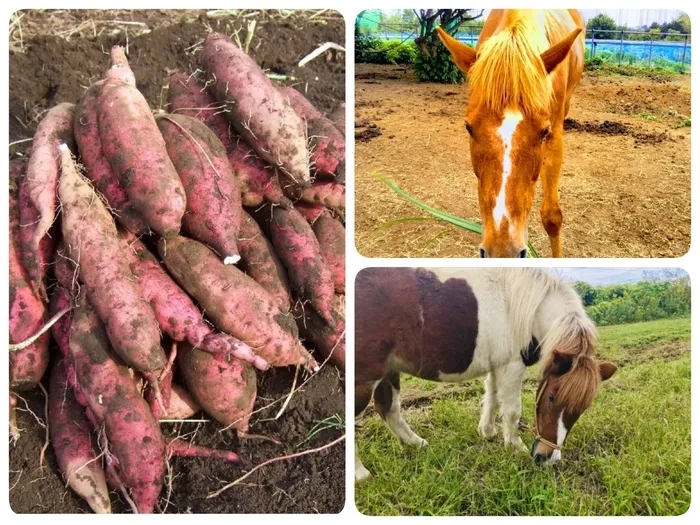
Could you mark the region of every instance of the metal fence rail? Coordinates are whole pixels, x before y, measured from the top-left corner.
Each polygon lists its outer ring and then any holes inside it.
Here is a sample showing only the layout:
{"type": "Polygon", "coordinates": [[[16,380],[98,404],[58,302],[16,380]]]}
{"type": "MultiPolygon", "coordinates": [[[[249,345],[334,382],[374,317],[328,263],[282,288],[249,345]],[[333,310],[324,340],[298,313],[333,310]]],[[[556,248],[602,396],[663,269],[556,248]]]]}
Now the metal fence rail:
{"type": "MultiPolygon", "coordinates": [[[[669,62],[684,68],[691,63],[691,35],[683,33],[660,33],[645,31],[620,29],[612,30],[586,29],[586,46],[587,58],[600,57],[603,61],[621,64],[646,65],[648,67],[669,62]],[[641,35],[647,38],[639,39],[635,35],[641,35]]],[[[377,29],[370,33],[383,40],[405,40],[420,33],[418,25],[379,23],[377,29]]],[[[476,45],[482,26],[466,24],[462,26],[456,36],[460,40],[471,45],[476,45]]]]}

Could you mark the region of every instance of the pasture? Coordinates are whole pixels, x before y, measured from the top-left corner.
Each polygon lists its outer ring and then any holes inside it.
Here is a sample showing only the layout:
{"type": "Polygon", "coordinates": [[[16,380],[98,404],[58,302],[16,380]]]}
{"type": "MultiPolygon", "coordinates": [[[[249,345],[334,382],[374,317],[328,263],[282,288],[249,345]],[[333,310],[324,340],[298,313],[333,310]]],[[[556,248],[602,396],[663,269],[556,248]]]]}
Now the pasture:
{"type": "MultiPolygon", "coordinates": [[[[643,76],[629,76],[587,71],[573,96],[564,139],[565,147],[560,192],[564,221],[562,238],[564,257],[676,257],[687,253],[690,242],[690,76],[648,72],[643,76]]],[[[469,89],[463,86],[419,83],[407,66],[356,64],[356,248],[366,257],[477,257],[480,236],[439,221],[409,219],[429,216],[388,189],[373,173],[391,179],[412,196],[432,206],[465,219],[479,221],[476,179],[471,168],[468,139],[463,118],[469,89]]],[[[541,256],[550,257],[549,241],[539,219],[540,184],[530,220],[529,238],[541,256]]]]}
{"type": "MultiPolygon", "coordinates": [[[[600,328],[598,355],[619,365],[616,374],[604,384],[593,406],[577,422],[563,448],[562,462],[552,467],[537,467],[528,455],[505,450],[499,435],[492,443],[478,436],[479,403],[483,390],[481,379],[461,384],[433,383],[402,375],[402,414],[410,426],[430,444],[424,449],[402,446],[376,414],[369,412],[356,437],[363,463],[374,477],[356,484],[356,507],[365,515],[680,515],[690,506],[690,318],[679,318],[600,328]]],[[[529,368],[523,388],[523,419],[532,424],[539,370],[536,366],[529,368]]],[[[533,436],[525,434],[522,439],[529,447],[533,436]]]]}

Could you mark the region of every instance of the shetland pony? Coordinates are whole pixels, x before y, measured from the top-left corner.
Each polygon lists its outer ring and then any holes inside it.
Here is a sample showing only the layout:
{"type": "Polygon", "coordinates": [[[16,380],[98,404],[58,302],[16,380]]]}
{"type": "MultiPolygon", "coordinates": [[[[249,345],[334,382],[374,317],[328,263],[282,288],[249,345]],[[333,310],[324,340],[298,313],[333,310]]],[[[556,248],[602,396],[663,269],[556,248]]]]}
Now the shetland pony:
{"type": "MultiPolygon", "coordinates": [[[[595,326],[585,313],[581,300],[571,285],[538,268],[458,269],[369,268],[358,273],[355,290],[355,417],[358,424],[373,396],[375,409],[401,442],[422,446],[427,443],[405,423],[400,412],[400,374],[405,373],[428,380],[455,382],[486,375],[479,434],[488,439],[496,436],[496,410],[500,404],[502,434],[506,445],[526,450],[518,432],[518,425],[521,415],[521,388],[526,367],[542,363],[542,373],[535,406],[535,439],[530,452],[536,463],[552,463],[561,460],[561,448],[574,423],[592,403],[602,382],[615,374],[615,365],[594,359],[596,335],[595,326]]],[[[356,451],[356,479],[369,476],[356,451]]]]}
{"type": "Polygon", "coordinates": [[[471,92],[466,111],[465,122],[470,138],[470,152],[474,171],[478,179],[479,206],[483,227],[480,257],[525,257],[527,253],[528,224],[534,197],[536,181],[541,176],[543,196],[540,217],[549,238],[553,257],[562,257],[560,232],[563,221],[558,192],[563,154],[563,127],[573,92],[583,73],[585,42],[584,24],[580,12],[573,10],[493,10],[485,22],[475,49],[453,38],[439,27],[438,34],[457,65],[468,74],[471,92]]]}

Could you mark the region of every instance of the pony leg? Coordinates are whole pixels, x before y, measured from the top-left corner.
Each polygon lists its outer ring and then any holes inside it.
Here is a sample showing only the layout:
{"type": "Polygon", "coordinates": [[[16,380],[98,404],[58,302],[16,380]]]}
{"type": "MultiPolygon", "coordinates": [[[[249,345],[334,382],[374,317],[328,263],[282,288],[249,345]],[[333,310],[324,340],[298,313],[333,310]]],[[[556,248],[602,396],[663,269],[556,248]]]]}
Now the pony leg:
{"type": "Polygon", "coordinates": [[[482,408],[481,417],[479,425],[479,434],[483,437],[490,440],[496,435],[497,431],[495,424],[497,403],[496,394],[496,387],[494,378],[491,372],[486,377],[484,383],[485,392],[482,402],[482,408]]]}
{"type": "Polygon", "coordinates": [[[559,186],[561,167],[563,156],[563,126],[553,127],[545,146],[544,161],[540,173],[540,177],[542,181],[543,196],[540,215],[543,226],[549,237],[553,257],[563,257],[560,235],[563,218],[559,200],[559,186]]]}
{"type": "Polygon", "coordinates": [[[365,468],[361,461],[357,441],[357,430],[361,425],[361,421],[372,397],[374,388],[378,382],[365,385],[355,385],[355,427],[356,431],[355,436],[355,481],[361,481],[371,477],[371,473],[365,468]]]}
{"type": "Polygon", "coordinates": [[[521,397],[522,383],[525,371],[525,365],[520,361],[512,362],[498,369],[493,372],[496,386],[497,396],[501,406],[502,428],[503,436],[506,446],[513,446],[516,450],[529,451],[523,443],[518,430],[518,425],[521,415],[521,397]]]}
{"type": "Polygon", "coordinates": [[[402,417],[400,411],[400,374],[397,372],[389,372],[378,384],[374,391],[375,408],[390,429],[403,443],[413,445],[426,446],[428,442],[416,434],[405,421],[402,417]]]}

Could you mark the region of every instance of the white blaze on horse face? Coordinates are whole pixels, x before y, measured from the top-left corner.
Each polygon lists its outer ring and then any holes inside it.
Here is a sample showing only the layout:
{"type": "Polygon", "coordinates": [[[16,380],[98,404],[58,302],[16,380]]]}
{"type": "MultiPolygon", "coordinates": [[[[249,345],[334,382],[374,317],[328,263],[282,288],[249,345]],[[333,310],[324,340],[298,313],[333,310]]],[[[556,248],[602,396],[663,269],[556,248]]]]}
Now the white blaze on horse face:
{"type": "MultiPolygon", "coordinates": [[[[563,422],[563,418],[564,410],[562,410],[558,419],[557,428],[557,433],[556,444],[561,447],[564,442],[568,432],[563,422]]],[[[555,463],[561,460],[561,450],[557,448],[552,454],[548,461],[550,463],[555,463]]]]}
{"type": "Polygon", "coordinates": [[[501,188],[496,200],[496,203],[493,210],[493,217],[498,229],[504,216],[508,219],[508,214],[506,206],[506,188],[508,179],[512,171],[512,155],[513,137],[517,127],[524,117],[519,111],[511,110],[505,110],[504,117],[502,123],[497,132],[503,141],[504,149],[502,165],[503,169],[501,181],[501,188]]]}

